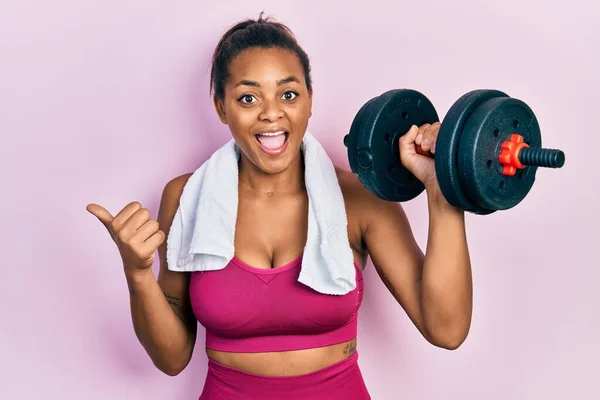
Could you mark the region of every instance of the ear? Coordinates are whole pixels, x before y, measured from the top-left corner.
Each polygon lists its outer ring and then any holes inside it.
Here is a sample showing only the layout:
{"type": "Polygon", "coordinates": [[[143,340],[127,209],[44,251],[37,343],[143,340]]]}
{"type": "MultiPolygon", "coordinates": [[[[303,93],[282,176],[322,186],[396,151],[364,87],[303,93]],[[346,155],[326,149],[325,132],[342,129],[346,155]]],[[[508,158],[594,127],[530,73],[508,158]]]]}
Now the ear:
{"type": "Polygon", "coordinates": [[[219,118],[223,124],[227,125],[227,122],[225,109],[224,102],[220,99],[215,96],[213,98],[214,105],[219,118]]]}

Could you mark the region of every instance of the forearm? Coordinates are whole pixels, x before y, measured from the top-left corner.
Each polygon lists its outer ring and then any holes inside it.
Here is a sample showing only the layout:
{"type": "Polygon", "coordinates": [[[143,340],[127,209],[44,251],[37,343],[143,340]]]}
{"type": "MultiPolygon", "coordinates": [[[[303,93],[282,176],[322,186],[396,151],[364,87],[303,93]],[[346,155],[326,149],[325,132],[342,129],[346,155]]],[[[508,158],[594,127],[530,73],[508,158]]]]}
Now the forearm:
{"type": "Polygon", "coordinates": [[[151,270],[147,272],[139,273],[126,273],[130,296],[130,303],[132,319],[135,332],[140,342],[145,349],[155,365],[162,371],[171,375],[177,374],[186,366],[190,359],[195,341],[195,329],[189,329],[184,322],[185,316],[179,316],[168,302],[177,300],[167,298],[160,287],[151,270]]]}
{"type": "Polygon", "coordinates": [[[429,215],[429,231],[424,264],[421,281],[421,309],[425,328],[432,340],[444,347],[455,348],[459,346],[467,336],[470,325],[472,312],[472,280],[470,259],[467,245],[464,218],[464,212],[453,207],[444,199],[439,189],[427,189],[429,215]]]}

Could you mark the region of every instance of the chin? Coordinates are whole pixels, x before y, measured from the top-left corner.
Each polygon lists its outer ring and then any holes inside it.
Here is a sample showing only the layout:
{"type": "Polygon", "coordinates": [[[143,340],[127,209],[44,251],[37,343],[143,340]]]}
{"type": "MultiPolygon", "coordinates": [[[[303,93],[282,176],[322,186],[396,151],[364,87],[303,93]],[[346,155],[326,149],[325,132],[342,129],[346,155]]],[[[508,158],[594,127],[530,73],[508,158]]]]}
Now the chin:
{"type": "Polygon", "coordinates": [[[288,169],[296,161],[298,152],[288,148],[288,150],[283,154],[277,157],[267,156],[263,154],[258,153],[255,161],[255,165],[264,173],[272,175],[281,173],[288,169]]]}

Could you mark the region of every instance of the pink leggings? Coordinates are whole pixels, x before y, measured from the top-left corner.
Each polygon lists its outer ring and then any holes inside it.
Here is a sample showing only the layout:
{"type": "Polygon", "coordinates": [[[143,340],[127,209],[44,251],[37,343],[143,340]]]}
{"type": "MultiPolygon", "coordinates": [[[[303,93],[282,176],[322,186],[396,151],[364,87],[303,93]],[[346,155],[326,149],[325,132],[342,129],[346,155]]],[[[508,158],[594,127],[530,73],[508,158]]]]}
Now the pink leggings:
{"type": "Polygon", "coordinates": [[[210,360],[204,388],[198,400],[273,400],[277,399],[294,400],[371,400],[357,362],[358,355],[356,351],[353,356],[333,365],[308,374],[286,377],[269,377],[257,375],[226,366],[210,360]]]}

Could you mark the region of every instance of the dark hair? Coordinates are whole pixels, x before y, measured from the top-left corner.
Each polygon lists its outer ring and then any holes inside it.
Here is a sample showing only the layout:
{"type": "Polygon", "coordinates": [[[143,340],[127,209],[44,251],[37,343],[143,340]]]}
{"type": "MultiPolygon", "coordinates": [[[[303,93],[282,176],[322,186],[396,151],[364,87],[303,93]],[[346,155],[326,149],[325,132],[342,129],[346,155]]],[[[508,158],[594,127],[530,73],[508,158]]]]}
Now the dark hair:
{"type": "Polygon", "coordinates": [[[309,58],[305,52],[300,46],[291,30],[284,24],[263,17],[262,12],[257,20],[249,19],[240,22],[231,27],[221,38],[212,57],[211,80],[211,90],[217,98],[223,99],[225,85],[229,76],[229,66],[234,57],[245,50],[253,48],[279,48],[291,51],[297,55],[304,71],[306,84],[309,91],[312,91],[312,82],[310,74],[310,65],[309,58]]]}

